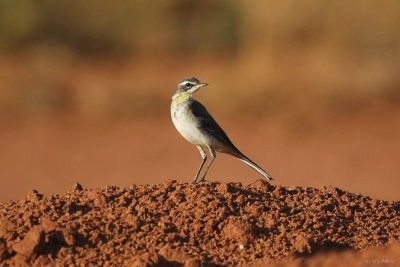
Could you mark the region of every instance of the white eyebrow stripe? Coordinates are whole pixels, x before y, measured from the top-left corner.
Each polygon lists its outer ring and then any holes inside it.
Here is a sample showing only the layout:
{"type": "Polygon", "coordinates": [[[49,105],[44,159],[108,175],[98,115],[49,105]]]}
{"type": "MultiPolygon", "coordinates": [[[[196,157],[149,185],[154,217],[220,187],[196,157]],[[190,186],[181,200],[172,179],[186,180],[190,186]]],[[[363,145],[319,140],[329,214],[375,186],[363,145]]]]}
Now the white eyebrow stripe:
{"type": "Polygon", "coordinates": [[[185,85],[187,83],[191,83],[189,84],[195,85],[195,83],[188,81],[184,81],[178,84],[181,85],[185,85]]]}

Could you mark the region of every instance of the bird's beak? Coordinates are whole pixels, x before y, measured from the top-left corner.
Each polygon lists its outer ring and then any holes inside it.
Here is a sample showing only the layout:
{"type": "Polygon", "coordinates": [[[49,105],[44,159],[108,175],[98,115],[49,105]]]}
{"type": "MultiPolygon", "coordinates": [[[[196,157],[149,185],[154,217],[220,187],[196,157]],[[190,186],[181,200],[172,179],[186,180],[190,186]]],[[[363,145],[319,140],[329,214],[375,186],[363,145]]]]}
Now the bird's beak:
{"type": "Polygon", "coordinates": [[[204,87],[208,85],[207,83],[200,83],[197,87],[196,91],[202,87],[204,87]]]}
{"type": "Polygon", "coordinates": [[[194,93],[202,87],[204,87],[208,85],[207,83],[201,83],[195,86],[191,89],[190,88],[190,93],[194,94],[192,93],[194,93]]]}

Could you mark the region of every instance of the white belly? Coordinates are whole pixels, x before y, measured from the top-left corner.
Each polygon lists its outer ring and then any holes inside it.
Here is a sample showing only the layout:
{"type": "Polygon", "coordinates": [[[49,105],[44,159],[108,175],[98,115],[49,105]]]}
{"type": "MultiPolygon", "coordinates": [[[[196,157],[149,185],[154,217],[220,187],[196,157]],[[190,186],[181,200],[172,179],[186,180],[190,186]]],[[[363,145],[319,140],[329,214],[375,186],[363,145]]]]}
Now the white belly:
{"type": "Polygon", "coordinates": [[[179,108],[171,108],[171,115],[173,123],[176,128],[181,135],[189,142],[195,145],[205,146],[210,145],[208,146],[213,146],[215,139],[206,132],[201,130],[194,120],[192,119],[191,114],[187,112],[187,108],[182,106],[179,108]]]}

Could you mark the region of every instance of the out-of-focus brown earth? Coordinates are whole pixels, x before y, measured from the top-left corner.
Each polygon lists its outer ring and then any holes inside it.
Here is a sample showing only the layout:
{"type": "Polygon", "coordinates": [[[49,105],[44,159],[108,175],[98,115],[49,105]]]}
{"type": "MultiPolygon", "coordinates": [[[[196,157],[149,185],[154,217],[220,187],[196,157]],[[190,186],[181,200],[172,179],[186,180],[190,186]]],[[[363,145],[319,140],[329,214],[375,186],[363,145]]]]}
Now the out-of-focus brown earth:
{"type": "MultiPolygon", "coordinates": [[[[54,120],[32,120],[22,123],[5,123],[0,125],[0,171],[0,201],[16,200],[24,196],[29,190],[36,189],[45,194],[65,192],[70,185],[78,181],[91,188],[101,187],[107,185],[128,186],[132,184],[159,183],[168,179],[176,179],[183,182],[190,182],[200,163],[201,158],[196,148],[184,140],[177,132],[171,123],[168,109],[164,117],[124,120],[109,122],[86,122],[72,119],[54,120]]],[[[322,115],[319,120],[302,122],[289,120],[279,121],[264,118],[259,121],[254,117],[241,118],[235,121],[232,117],[220,117],[217,110],[210,110],[237,146],[245,154],[271,173],[275,178],[275,183],[280,185],[321,186],[330,185],[357,193],[362,193],[379,199],[398,200],[400,135],[400,109],[372,107],[361,112],[350,112],[340,115],[322,115]]],[[[236,159],[219,153],[207,179],[211,181],[251,183],[260,178],[257,173],[236,159]]]]}
{"type": "Polygon", "coordinates": [[[270,185],[265,181],[259,180],[247,186],[237,183],[208,182],[197,184],[169,180],[162,183],[151,185],[132,185],[128,187],[109,186],[96,189],[84,189],[79,183],[66,193],[45,195],[33,190],[25,197],[15,202],[0,203],[0,265],[53,265],[64,266],[68,265],[157,266],[222,266],[245,265],[263,266],[270,264],[300,266],[351,266],[380,265],[399,266],[400,256],[399,246],[400,234],[400,202],[390,202],[344,191],[334,187],[313,188],[309,187],[287,187],[270,185]],[[388,247],[363,251],[369,248],[383,245],[388,247]]]}

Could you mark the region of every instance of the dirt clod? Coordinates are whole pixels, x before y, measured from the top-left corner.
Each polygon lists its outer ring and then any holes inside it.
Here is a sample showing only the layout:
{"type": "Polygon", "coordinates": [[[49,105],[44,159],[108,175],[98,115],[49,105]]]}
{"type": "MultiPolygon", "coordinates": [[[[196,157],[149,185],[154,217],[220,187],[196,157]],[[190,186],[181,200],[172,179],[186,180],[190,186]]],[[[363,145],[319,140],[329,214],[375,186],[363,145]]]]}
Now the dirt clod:
{"type": "Polygon", "coordinates": [[[254,238],[256,233],[252,224],[240,218],[231,217],[225,226],[223,230],[224,235],[225,234],[226,239],[232,239],[241,242],[241,244],[250,242],[254,238]]]}
{"type": "Polygon", "coordinates": [[[81,184],[77,183],[75,183],[72,188],[74,190],[80,191],[84,189],[83,188],[81,184]]]}
{"type": "Polygon", "coordinates": [[[7,259],[8,255],[8,249],[7,251],[6,241],[4,239],[0,238],[0,262],[5,261],[3,260],[7,259]]]}
{"type": "Polygon", "coordinates": [[[26,197],[26,200],[33,202],[34,202],[38,201],[42,199],[43,195],[41,194],[36,190],[33,190],[29,192],[26,197]]]}
{"type": "Polygon", "coordinates": [[[367,248],[391,245],[392,249],[388,250],[388,259],[400,259],[396,243],[400,240],[400,203],[377,200],[331,187],[313,188],[274,186],[260,180],[247,186],[236,183],[207,182],[199,184],[189,184],[170,180],[157,185],[133,185],[127,188],[112,186],[95,189],[85,189],[78,186],[64,194],[44,196],[35,191],[30,192],[27,197],[15,202],[0,203],[0,265],[101,265],[124,266],[210,266],[255,265],[296,263],[300,261],[305,267],[314,258],[320,262],[320,255],[348,255],[355,258],[367,248]]]}
{"type": "Polygon", "coordinates": [[[45,238],[45,233],[41,227],[39,226],[35,226],[30,229],[28,233],[26,233],[24,238],[22,241],[18,242],[13,245],[13,249],[16,253],[26,257],[31,257],[40,252],[40,250],[44,247],[45,243],[44,244],[45,238]]]}

